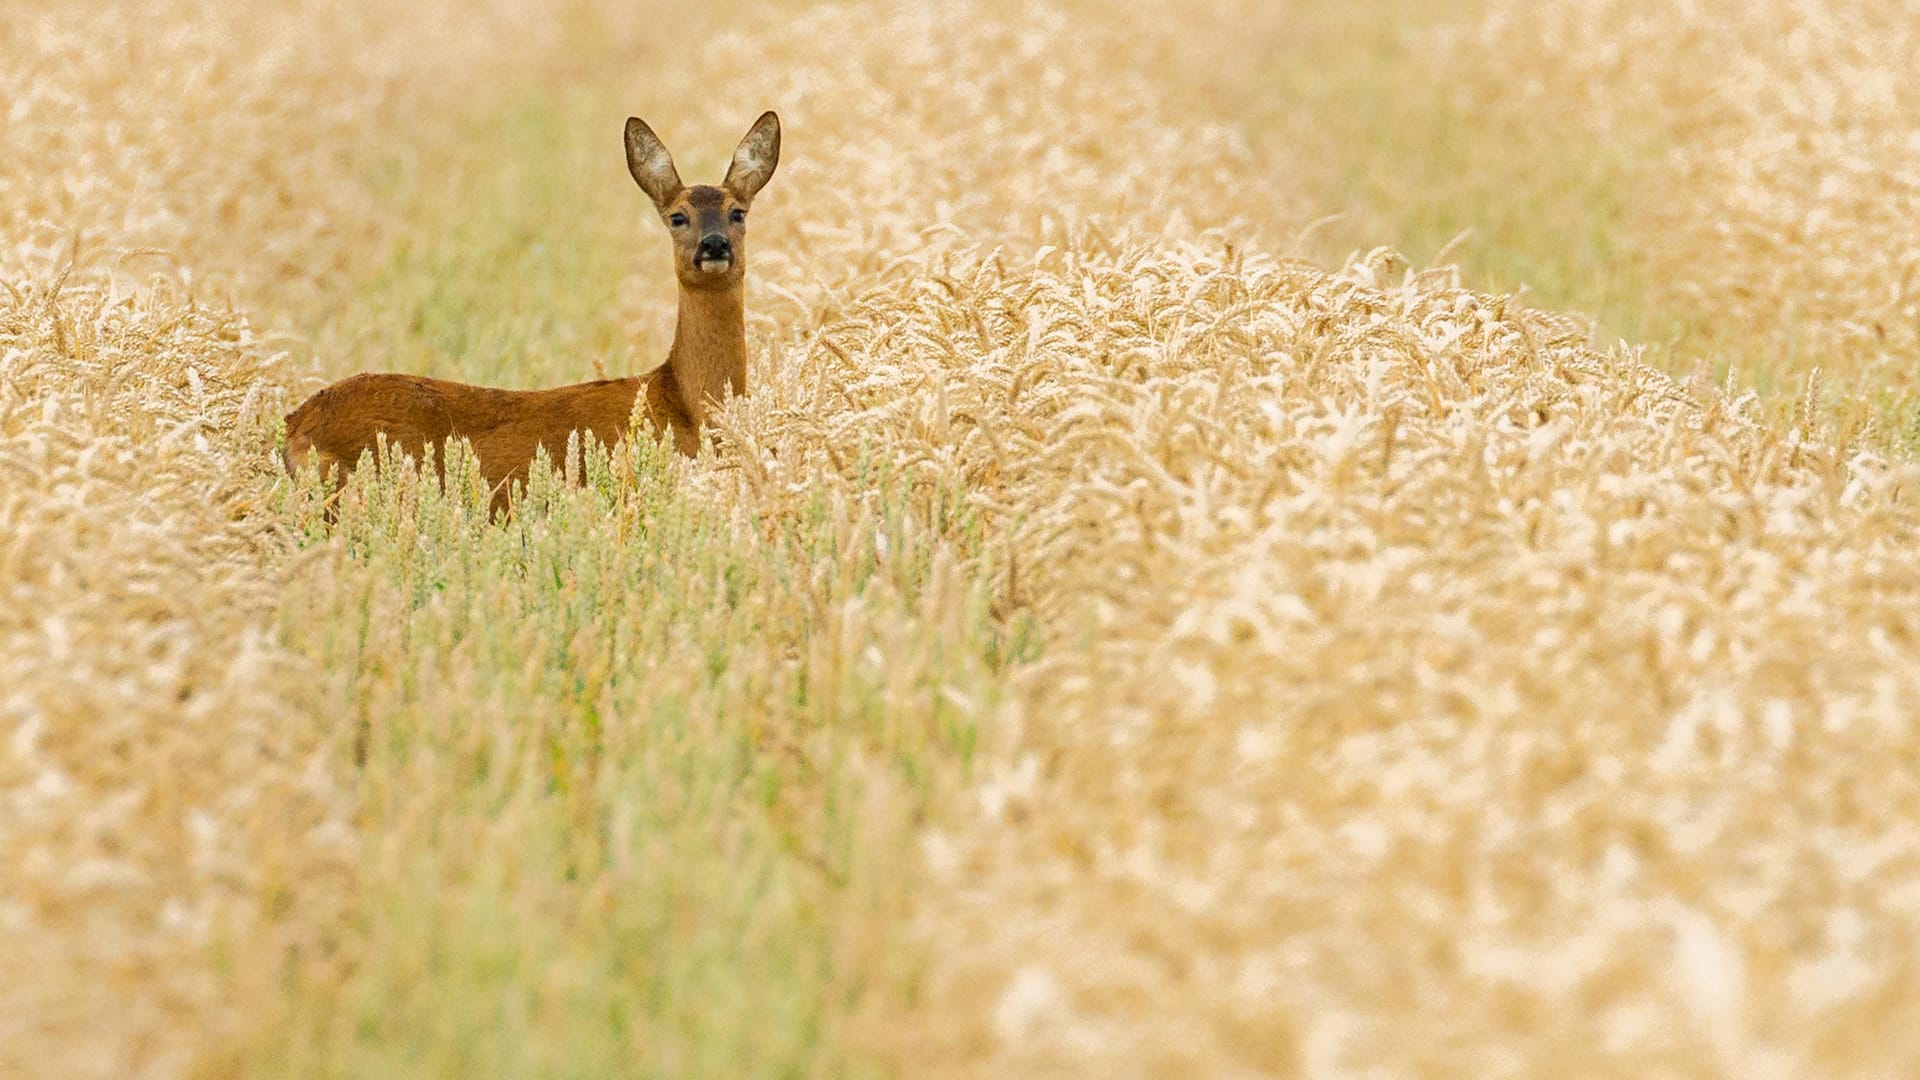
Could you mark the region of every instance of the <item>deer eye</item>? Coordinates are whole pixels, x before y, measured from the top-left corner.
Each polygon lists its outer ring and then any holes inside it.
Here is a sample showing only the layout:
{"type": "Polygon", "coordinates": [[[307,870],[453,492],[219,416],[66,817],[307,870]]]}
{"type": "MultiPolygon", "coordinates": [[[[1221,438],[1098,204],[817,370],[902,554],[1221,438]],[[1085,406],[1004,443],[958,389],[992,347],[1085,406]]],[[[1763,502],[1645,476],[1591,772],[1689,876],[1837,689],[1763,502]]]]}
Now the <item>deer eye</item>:
{"type": "Polygon", "coordinates": [[[678,212],[669,215],[668,221],[670,225],[675,228],[681,228],[686,226],[689,220],[686,214],[678,212]]]}
{"type": "Polygon", "coordinates": [[[736,208],[730,212],[730,220],[735,224],[739,224],[745,221],[746,213],[745,209],[736,208]]]}

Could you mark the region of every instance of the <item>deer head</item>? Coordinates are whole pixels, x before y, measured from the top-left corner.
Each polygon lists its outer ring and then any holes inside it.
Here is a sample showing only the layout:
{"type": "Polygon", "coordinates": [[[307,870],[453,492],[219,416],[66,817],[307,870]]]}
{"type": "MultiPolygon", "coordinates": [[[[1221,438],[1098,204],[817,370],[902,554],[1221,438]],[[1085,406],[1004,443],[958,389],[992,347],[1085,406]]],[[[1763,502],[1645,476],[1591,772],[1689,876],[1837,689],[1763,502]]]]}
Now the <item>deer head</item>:
{"type": "Polygon", "coordinates": [[[752,201],[773,175],[780,152],[780,127],[778,117],[769,110],[756,121],[737,148],[722,184],[685,186],[681,182],[669,151],[644,121],[629,117],[624,130],[629,171],[659,212],[673,242],[675,274],[683,288],[697,290],[738,288],[743,280],[745,264],[745,223],[752,201]]]}

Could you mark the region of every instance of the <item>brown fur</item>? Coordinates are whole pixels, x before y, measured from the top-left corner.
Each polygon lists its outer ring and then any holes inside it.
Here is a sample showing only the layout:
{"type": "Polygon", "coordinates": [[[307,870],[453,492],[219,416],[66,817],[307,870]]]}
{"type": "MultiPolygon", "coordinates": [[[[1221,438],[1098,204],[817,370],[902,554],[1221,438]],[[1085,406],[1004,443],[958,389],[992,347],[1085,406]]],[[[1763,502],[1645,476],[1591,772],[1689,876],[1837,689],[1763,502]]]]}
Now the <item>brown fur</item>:
{"type": "Polygon", "coordinates": [[[287,417],[287,465],[295,472],[313,461],[323,474],[349,475],[364,452],[376,449],[378,436],[419,460],[426,460],[431,446],[437,463],[450,436],[469,439],[498,510],[504,508],[511,485],[524,481],[537,450],[543,446],[554,465],[562,466],[570,434],[579,431],[612,446],[625,436],[636,396],[648,380],[640,378],[605,380],[543,390],[521,391],[495,389],[399,373],[364,373],[348,377],[319,391],[287,417]]]}
{"type": "Polygon", "coordinates": [[[625,437],[636,404],[655,435],[670,433],[681,454],[696,455],[710,410],[730,395],[747,393],[744,293],[746,208],[774,171],[779,145],[778,119],[767,112],[742,141],[723,186],[682,187],[665,149],[642,121],[629,119],[626,135],[630,171],[655,204],[672,237],[680,295],[677,331],[665,365],[648,375],[527,391],[490,388],[400,373],[361,373],[324,387],[287,416],[284,462],[290,473],[315,463],[323,474],[347,477],[365,452],[376,449],[380,437],[422,461],[434,447],[438,463],[449,438],[465,438],[471,444],[498,511],[505,508],[511,488],[524,481],[538,449],[544,447],[551,461],[561,466],[570,436],[577,431],[611,447],[625,437]],[[703,268],[698,260],[702,240],[724,239],[732,254],[724,269],[703,268]]]}

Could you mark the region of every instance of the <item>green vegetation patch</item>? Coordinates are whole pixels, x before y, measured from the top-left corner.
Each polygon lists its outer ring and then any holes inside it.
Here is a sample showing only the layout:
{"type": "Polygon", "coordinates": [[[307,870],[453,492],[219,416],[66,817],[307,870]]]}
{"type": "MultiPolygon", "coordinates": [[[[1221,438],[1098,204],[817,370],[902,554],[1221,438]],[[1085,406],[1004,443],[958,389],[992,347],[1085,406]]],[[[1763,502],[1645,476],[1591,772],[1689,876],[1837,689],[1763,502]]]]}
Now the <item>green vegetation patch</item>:
{"type": "Polygon", "coordinates": [[[474,119],[457,130],[426,134],[418,144],[393,148],[373,165],[372,187],[392,209],[398,236],[385,263],[360,276],[315,331],[335,364],[415,372],[491,385],[536,386],[593,378],[596,359],[612,374],[649,368],[618,318],[618,287],[633,247],[640,243],[638,200],[623,174],[612,126],[594,124],[590,103],[568,96],[528,89],[510,94],[499,112],[474,119]]]}
{"type": "Polygon", "coordinates": [[[376,479],[369,469],[337,500],[338,523],[327,529],[314,485],[297,495],[318,563],[286,600],[284,635],[326,675],[319,690],[341,721],[341,751],[359,772],[365,859],[340,965],[289,989],[289,1020],[259,1051],[267,1072],[351,1076],[800,1076],[857,1072],[834,1035],[886,961],[900,866],[914,861],[908,831],[945,779],[962,776],[1007,664],[1027,654],[1026,638],[1010,639],[990,609],[987,560],[957,499],[912,494],[875,463],[864,496],[821,495],[780,521],[728,516],[678,492],[667,450],[641,439],[611,455],[590,454],[585,487],[570,487],[542,468],[508,523],[487,525],[487,497],[469,456],[455,456],[445,487],[395,461],[376,479]]]}

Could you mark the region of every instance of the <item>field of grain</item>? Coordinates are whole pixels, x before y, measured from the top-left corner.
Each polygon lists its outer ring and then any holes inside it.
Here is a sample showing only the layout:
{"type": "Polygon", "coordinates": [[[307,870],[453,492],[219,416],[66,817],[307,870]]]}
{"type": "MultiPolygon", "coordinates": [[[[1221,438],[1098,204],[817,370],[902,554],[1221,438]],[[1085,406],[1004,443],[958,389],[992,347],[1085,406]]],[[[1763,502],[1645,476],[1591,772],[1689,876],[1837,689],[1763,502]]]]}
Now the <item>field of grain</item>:
{"type": "Polygon", "coordinates": [[[1920,1064],[1920,304],[1920,32],[1901,0],[1195,3],[624,5],[572,2],[74,0],[0,15],[0,662],[0,1076],[83,1077],[1913,1076],[1920,1064]],[[593,462],[580,488],[539,477],[511,520],[491,525],[472,483],[366,477],[324,518],[319,493],[276,471],[280,416],[323,381],[368,368],[534,387],[647,369],[666,354],[674,308],[666,239],[624,169],[617,133],[629,113],[653,122],[690,180],[716,180],[747,122],[769,107],[786,126],[781,170],[755,206],[748,296],[753,393],[729,405],[697,461],[639,442],[593,462]]]}

